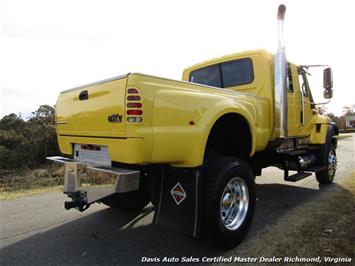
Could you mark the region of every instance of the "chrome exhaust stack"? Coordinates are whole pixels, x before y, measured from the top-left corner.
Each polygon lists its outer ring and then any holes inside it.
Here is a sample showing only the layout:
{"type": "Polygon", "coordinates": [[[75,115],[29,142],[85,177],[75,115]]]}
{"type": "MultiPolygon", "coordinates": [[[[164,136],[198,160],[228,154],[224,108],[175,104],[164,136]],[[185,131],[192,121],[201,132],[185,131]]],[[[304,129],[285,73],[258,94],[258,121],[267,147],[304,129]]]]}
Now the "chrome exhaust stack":
{"type": "Polygon", "coordinates": [[[274,120],[275,130],[279,138],[287,138],[287,99],[286,82],[287,66],[287,62],[285,52],[285,44],[283,34],[284,23],[284,19],[286,8],[285,4],[278,7],[277,21],[278,35],[278,47],[277,52],[275,56],[275,77],[274,75],[275,83],[275,105],[274,120]]]}

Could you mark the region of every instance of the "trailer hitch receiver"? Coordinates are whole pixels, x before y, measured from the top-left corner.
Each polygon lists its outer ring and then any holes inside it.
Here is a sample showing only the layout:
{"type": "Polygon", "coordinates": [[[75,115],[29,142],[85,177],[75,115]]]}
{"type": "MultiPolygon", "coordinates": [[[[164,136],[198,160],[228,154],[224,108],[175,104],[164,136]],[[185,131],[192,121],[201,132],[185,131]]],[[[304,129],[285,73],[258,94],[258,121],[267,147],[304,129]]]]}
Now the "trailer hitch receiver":
{"type": "Polygon", "coordinates": [[[89,208],[91,204],[88,204],[82,201],[78,200],[73,200],[71,201],[65,201],[64,204],[64,208],[67,210],[69,210],[73,208],[77,208],[80,212],[82,212],[89,208]]]}

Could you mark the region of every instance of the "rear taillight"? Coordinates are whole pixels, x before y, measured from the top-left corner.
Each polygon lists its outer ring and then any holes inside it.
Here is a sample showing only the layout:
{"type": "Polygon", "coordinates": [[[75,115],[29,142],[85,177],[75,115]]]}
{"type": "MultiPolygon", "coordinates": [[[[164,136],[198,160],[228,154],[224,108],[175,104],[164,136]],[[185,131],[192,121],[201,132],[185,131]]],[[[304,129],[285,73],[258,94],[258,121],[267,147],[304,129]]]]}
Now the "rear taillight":
{"type": "Polygon", "coordinates": [[[140,101],[141,100],[140,96],[136,95],[129,95],[131,96],[127,96],[127,101],[140,101]]]}
{"type": "Polygon", "coordinates": [[[139,94],[139,90],[134,88],[129,88],[127,91],[127,105],[126,103],[127,111],[127,122],[132,123],[141,123],[143,120],[143,116],[142,118],[143,112],[142,107],[141,98],[139,94]]]}
{"type": "Polygon", "coordinates": [[[139,94],[138,90],[134,88],[131,88],[127,90],[127,93],[130,94],[139,94]]]}
{"type": "Polygon", "coordinates": [[[127,108],[141,108],[142,106],[142,104],[138,102],[128,102],[127,104],[127,108]]]}
{"type": "Polygon", "coordinates": [[[143,111],[141,110],[127,110],[127,115],[142,115],[143,113],[143,111]]]}

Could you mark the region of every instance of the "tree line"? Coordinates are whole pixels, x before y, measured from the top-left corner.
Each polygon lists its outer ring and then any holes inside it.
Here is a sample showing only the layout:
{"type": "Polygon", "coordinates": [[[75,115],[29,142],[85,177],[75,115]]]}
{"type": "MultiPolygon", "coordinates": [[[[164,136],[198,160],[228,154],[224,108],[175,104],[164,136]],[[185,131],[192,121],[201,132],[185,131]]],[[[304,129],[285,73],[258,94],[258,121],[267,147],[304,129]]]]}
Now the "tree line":
{"type": "MultiPolygon", "coordinates": [[[[317,108],[319,113],[323,115],[327,116],[337,125],[340,130],[345,130],[347,129],[345,119],[346,116],[354,116],[355,114],[355,104],[354,104],[350,106],[344,106],[343,108],[342,115],[338,116],[337,116],[331,112],[329,112],[326,106],[318,106],[317,108]]],[[[351,126],[353,128],[355,128],[355,126],[354,121],[351,126]]]]}
{"type": "MultiPolygon", "coordinates": [[[[13,113],[5,116],[0,120],[0,169],[35,168],[45,163],[47,155],[48,156],[58,155],[60,152],[58,147],[55,126],[55,110],[52,106],[46,105],[42,105],[26,120],[19,116],[13,113]]],[[[342,116],[338,117],[331,113],[327,112],[327,109],[323,106],[318,106],[318,112],[331,118],[338,126],[342,130],[345,126],[345,115],[354,115],[355,106],[348,107],[344,107],[344,111],[342,116]]]]}
{"type": "Polygon", "coordinates": [[[26,120],[20,116],[13,113],[5,116],[0,121],[0,169],[35,168],[45,163],[47,156],[58,155],[60,152],[58,147],[55,126],[55,109],[48,105],[42,105],[26,120]]]}

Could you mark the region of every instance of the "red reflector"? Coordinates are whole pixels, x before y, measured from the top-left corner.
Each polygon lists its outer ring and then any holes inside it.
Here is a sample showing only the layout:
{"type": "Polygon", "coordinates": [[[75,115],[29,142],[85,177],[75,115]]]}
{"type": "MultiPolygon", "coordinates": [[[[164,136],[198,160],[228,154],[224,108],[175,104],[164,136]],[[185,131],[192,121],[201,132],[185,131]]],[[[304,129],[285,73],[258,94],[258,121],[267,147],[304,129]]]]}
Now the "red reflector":
{"type": "Polygon", "coordinates": [[[142,104],[140,103],[127,103],[127,108],[141,108],[142,106],[142,104]]]}
{"type": "Polygon", "coordinates": [[[127,93],[130,94],[138,94],[139,92],[137,89],[131,88],[127,90],[127,93]]]}
{"type": "Polygon", "coordinates": [[[143,111],[141,110],[127,110],[127,115],[142,115],[143,113],[143,111]]]}
{"type": "Polygon", "coordinates": [[[140,96],[128,96],[127,99],[129,101],[139,101],[141,99],[140,96]]]}

